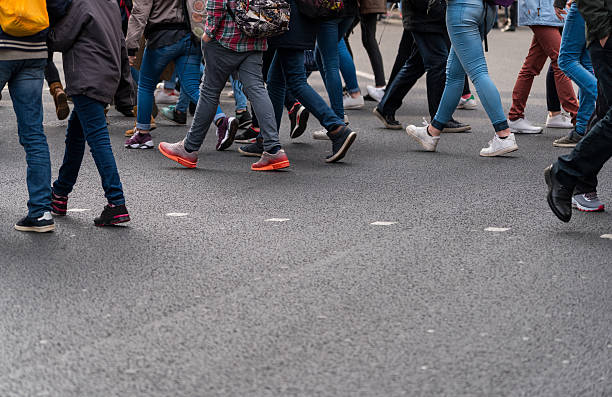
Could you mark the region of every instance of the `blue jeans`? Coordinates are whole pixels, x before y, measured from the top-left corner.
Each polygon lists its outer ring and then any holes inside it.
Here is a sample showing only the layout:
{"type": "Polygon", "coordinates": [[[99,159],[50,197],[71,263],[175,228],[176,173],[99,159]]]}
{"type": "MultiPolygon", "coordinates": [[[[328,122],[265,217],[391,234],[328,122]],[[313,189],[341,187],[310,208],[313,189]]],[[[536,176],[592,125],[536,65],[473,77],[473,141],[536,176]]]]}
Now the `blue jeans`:
{"type": "Polygon", "coordinates": [[[44,212],[51,210],[51,166],[48,146],[42,123],[43,119],[42,90],[44,79],[44,70],[47,60],[41,59],[0,61],[0,87],[8,86],[17,120],[19,141],[26,153],[27,173],[27,186],[29,194],[28,207],[28,216],[37,218],[42,216],[44,212]]]}
{"type": "Polygon", "coordinates": [[[315,50],[316,58],[319,69],[327,90],[331,107],[339,118],[344,119],[344,112],[342,86],[339,69],[339,58],[338,43],[352,24],[354,17],[346,17],[321,22],[319,26],[319,30],[317,34],[317,42],[315,50]]]}
{"type": "Polygon", "coordinates": [[[235,102],[235,111],[242,110],[247,110],[247,99],[243,91],[243,87],[242,83],[238,80],[230,76],[230,80],[233,89],[235,102]]]}
{"type": "Polygon", "coordinates": [[[199,93],[201,55],[200,46],[194,45],[190,38],[190,34],[186,34],[184,38],[171,45],[152,50],[145,47],[141,66],[138,84],[138,102],[137,121],[136,128],[144,130],[150,130],[150,124],[152,108],[154,99],[153,94],[160,76],[164,69],[171,61],[175,61],[175,69],[181,82],[181,88],[189,97],[194,103],[198,103],[199,93]]]}
{"type": "Polygon", "coordinates": [[[56,194],[63,196],[68,196],[76,182],[81,165],[85,150],[85,141],[89,146],[95,163],[102,181],[102,185],[108,202],[115,205],[121,205],[125,203],[122,187],[113,154],[104,112],[105,104],[83,95],[72,95],[74,107],[68,123],[65,142],[66,146],[62,165],[57,179],[53,185],[53,189],[56,194]]]}
{"type": "Polygon", "coordinates": [[[566,17],[558,60],[559,68],[572,80],[579,86],[579,107],[576,119],[576,132],[581,135],[585,134],[588,122],[594,111],[597,97],[597,80],[594,74],[590,56],[586,48],[585,27],[584,19],[578,11],[577,5],[574,1],[566,17]]]}
{"type": "Polygon", "coordinates": [[[482,42],[485,33],[491,29],[496,13],[496,7],[492,5],[486,5],[486,12],[483,0],[449,0],[447,8],[446,19],[448,32],[452,44],[447,63],[445,88],[440,105],[432,123],[435,128],[441,130],[451,118],[458,104],[464,88],[465,76],[466,72],[473,83],[483,106],[496,132],[507,129],[508,125],[498,90],[489,75],[483,49],[482,42]]]}
{"type": "Polygon", "coordinates": [[[360,92],[359,84],[358,83],[354,61],[347,48],[344,38],[343,38],[338,42],[339,62],[339,68],[346,85],[346,88],[349,93],[353,93],[360,92]]]}
{"type": "Polygon", "coordinates": [[[344,126],[344,122],[327,104],[312,87],[308,84],[304,64],[304,50],[278,49],[275,54],[268,72],[268,92],[273,106],[276,119],[277,127],[280,128],[286,92],[288,88],[301,104],[307,108],[309,112],[313,114],[328,131],[332,131],[339,126],[344,126]]]}

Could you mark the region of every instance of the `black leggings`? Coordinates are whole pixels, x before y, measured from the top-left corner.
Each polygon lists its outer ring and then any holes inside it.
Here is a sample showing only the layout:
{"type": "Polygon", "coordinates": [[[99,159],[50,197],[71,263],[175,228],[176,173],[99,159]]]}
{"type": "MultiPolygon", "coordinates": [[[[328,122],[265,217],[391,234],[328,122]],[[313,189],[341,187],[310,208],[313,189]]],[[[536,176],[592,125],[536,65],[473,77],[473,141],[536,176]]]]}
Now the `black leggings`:
{"type": "Polygon", "coordinates": [[[376,27],[378,14],[360,14],[360,20],[362,36],[362,43],[368,54],[375,78],[375,82],[376,86],[385,86],[386,82],[384,72],[383,61],[378,44],[376,40],[376,27]]]}

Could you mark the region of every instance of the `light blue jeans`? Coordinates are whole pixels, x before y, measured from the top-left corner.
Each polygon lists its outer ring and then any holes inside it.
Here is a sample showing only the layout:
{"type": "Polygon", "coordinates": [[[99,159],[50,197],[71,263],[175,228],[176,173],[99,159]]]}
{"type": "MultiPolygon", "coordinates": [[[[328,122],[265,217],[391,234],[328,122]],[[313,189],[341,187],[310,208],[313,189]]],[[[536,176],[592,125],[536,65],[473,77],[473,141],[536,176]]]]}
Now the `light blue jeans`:
{"type": "Polygon", "coordinates": [[[446,19],[448,31],[452,45],[447,63],[445,89],[437,112],[431,125],[440,131],[451,118],[458,104],[463,91],[466,72],[473,83],[483,106],[496,132],[508,129],[508,124],[498,90],[489,75],[482,43],[485,34],[492,28],[496,13],[496,7],[492,5],[485,5],[482,0],[448,0],[446,19]]]}
{"type": "Polygon", "coordinates": [[[581,135],[585,134],[588,122],[595,109],[597,94],[597,80],[594,73],[589,52],[586,48],[585,27],[585,22],[578,10],[577,3],[574,2],[571,7],[566,17],[558,60],[558,64],[563,73],[576,83],[579,87],[579,107],[576,119],[576,132],[581,135]]]}

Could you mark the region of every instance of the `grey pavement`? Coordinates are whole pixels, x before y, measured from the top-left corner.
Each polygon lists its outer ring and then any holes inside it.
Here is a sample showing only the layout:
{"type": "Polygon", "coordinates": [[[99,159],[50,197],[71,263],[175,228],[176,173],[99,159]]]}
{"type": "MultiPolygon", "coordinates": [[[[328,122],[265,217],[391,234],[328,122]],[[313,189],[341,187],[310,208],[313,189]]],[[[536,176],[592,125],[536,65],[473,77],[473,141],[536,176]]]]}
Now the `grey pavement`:
{"type": "MultiPolygon", "coordinates": [[[[255,173],[248,168],[254,159],[238,156],[236,145],[226,152],[215,152],[212,130],[204,144],[197,170],[184,169],[152,150],[130,151],[123,148],[123,132],[133,121],[111,110],[109,128],[132,220],[126,227],[99,230],[92,222],[105,203],[98,175],[88,152],[69,207],[84,210],[57,221],[57,232],[43,236],[14,232],[13,223],[26,213],[25,163],[7,90],[0,104],[0,368],[0,396],[612,396],[612,240],[599,237],[612,232],[611,212],[595,214],[575,213],[570,224],[559,222],[547,208],[542,170],[567,149],[553,148],[552,141],[567,131],[547,130],[540,136],[517,136],[520,150],[504,158],[480,158],[478,152],[494,134],[483,109],[456,112],[456,119],[472,124],[473,133],[444,135],[436,153],[422,153],[403,131],[385,131],[371,113],[373,102],[347,114],[359,137],[342,164],[323,163],[331,143],[312,140],[309,132],[321,128],[312,117],[307,134],[292,142],[285,118],[280,137],[293,165],[289,172],[255,173]],[[488,227],[509,228],[502,232],[487,231],[488,227]],[[397,222],[390,225],[370,225],[376,221],[397,222]],[[287,218],[285,222],[269,222],[270,218],[287,218]]],[[[530,43],[530,31],[522,29],[514,33],[493,32],[489,37],[489,67],[507,110],[510,105],[512,87],[530,43]]],[[[61,162],[66,122],[55,119],[51,99],[45,90],[45,121],[55,177],[61,162]]],[[[423,78],[404,102],[396,117],[405,124],[419,123],[428,112],[423,78]]],[[[526,117],[542,125],[546,120],[545,76],[539,76],[529,100],[526,117]]],[[[391,68],[401,33],[399,24],[378,25],[387,73],[391,68]]],[[[187,130],[159,118],[154,142],[180,140],[187,130]]],[[[612,208],[612,169],[608,163],[600,173],[599,197],[612,208]]],[[[371,70],[357,32],[352,41],[359,71],[368,74],[371,70]]],[[[319,75],[310,78],[315,89],[324,93],[319,75]]],[[[223,106],[230,114],[234,105],[224,96],[223,106]]],[[[362,90],[372,81],[360,77],[362,90]]]]}

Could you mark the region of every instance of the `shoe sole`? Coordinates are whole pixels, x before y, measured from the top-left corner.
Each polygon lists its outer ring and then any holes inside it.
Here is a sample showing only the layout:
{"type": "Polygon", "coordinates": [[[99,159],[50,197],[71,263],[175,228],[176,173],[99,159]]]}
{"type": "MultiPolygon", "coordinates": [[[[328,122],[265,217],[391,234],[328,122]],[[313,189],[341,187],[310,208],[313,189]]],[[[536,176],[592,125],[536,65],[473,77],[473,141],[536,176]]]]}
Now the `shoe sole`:
{"type": "Polygon", "coordinates": [[[197,164],[197,162],[192,162],[184,159],[178,156],[173,155],[166,152],[160,144],[158,148],[161,154],[187,168],[196,168],[197,164]]]}
{"type": "Polygon", "coordinates": [[[570,221],[570,218],[564,218],[558,211],[554,205],[552,199],[552,180],[551,178],[552,166],[548,166],[544,171],[545,181],[548,187],[547,200],[548,204],[550,208],[557,218],[566,223],[570,221]]]}
{"type": "Polygon", "coordinates": [[[427,144],[422,141],[421,138],[416,135],[408,126],[406,129],[406,133],[412,138],[426,151],[430,152],[434,152],[436,151],[436,147],[431,147],[427,144]]]}
{"type": "Polygon", "coordinates": [[[295,139],[301,136],[305,132],[307,125],[309,117],[309,113],[306,108],[301,107],[298,111],[296,117],[297,121],[296,125],[290,135],[290,139],[295,139]]]}
{"type": "Polygon", "coordinates": [[[565,144],[561,143],[561,144],[553,142],[553,146],[555,147],[564,148],[574,148],[577,144],[578,143],[569,144],[565,144]]]}
{"type": "Polygon", "coordinates": [[[539,131],[533,130],[520,130],[512,128],[510,128],[510,131],[513,133],[521,135],[534,135],[541,134],[543,133],[543,129],[537,130],[539,131]]]}
{"type": "Polygon", "coordinates": [[[386,129],[399,130],[403,129],[403,127],[400,123],[400,125],[392,125],[387,123],[387,122],[377,109],[376,106],[373,111],[373,114],[382,122],[386,129]]]}
{"type": "Polygon", "coordinates": [[[602,204],[602,205],[596,208],[593,208],[585,207],[580,204],[573,198],[572,199],[572,208],[576,209],[582,212],[601,212],[605,211],[605,205],[602,204]]]}
{"type": "Polygon", "coordinates": [[[326,163],[331,163],[336,162],[340,160],[345,156],[348,151],[348,150],[355,140],[358,134],[354,131],[352,131],[348,136],[343,144],[336,154],[330,157],[325,160],[326,163]]]}
{"type": "Polygon", "coordinates": [[[507,148],[505,148],[500,150],[492,153],[488,153],[486,154],[480,153],[480,156],[485,157],[494,157],[499,156],[513,152],[518,150],[518,146],[516,144],[512,146],[507,148]]]}
{"type": "Polygon", "coordinates": [[[574,128],[574,126],[570,124],[569,126],[551,125],[546,125],[546,128],[557,129],[570,129],[574,128]]]}
{"type": "Polygon", "coordinates": [[[471,126],[465,126],[465,127],[445,128],[442,131],[442,133],[456,133],[471,132],[471,126]]]}
{"type": "Polygon", "coordinates": [[[14,226],[15,230],[25,232],[33,232],[42,233],[51,232],[55,230],[55,226],[54,224],[45,226],[20,226],[15,224],[14,226]]]}
{"type": "Polygon", "coordinates": [[[457,109],[466,110],[475,110],[477,107],[477,105],[466,106],[464,105],[458,105],[457,109]]]}
{"type": "Polygon", "coordinates": [[[234,117],[230,117],[228,120],[228,128],[224,138],[221,142],[216,149],[218,151],[222,151],[230,147],[233,143],[236,134],[238,129],[238,120],[234,117]]]}
{"type": "Polygon", "coordinates": [[[128,149],[150,149],[154,148],[154,147],[153,143],[149,144],[150,143],[146,143],[144,144],[136,144],[126,145],[124,146],[128,149]]]}
{"type": "Polygon", "coordinates": [[[262,153],[253,153],[244,151],[240,148],[238,148],[238,151],[241,155],[251,157],[261,157],[262,153]]]}
{"type": "Polygon", "coordinates": [[[122,215],[123,216],[119,216],[114,220],[108,223],[98,223],[94,221],[95,226],[97,227],[114,226],[118,224],[128,222],[131,220],[128,214],[124,216],[122,215]]]}
{"type": "Polygon", "coordinates": [[[287,160],[280,162],[271,164],[267,166],[259,168],[254,168],[254,163],[251,167],[251,170],[256,171],[272,171],[286,168],[290,166],[290,164],[288,160],[287,160]]]}

